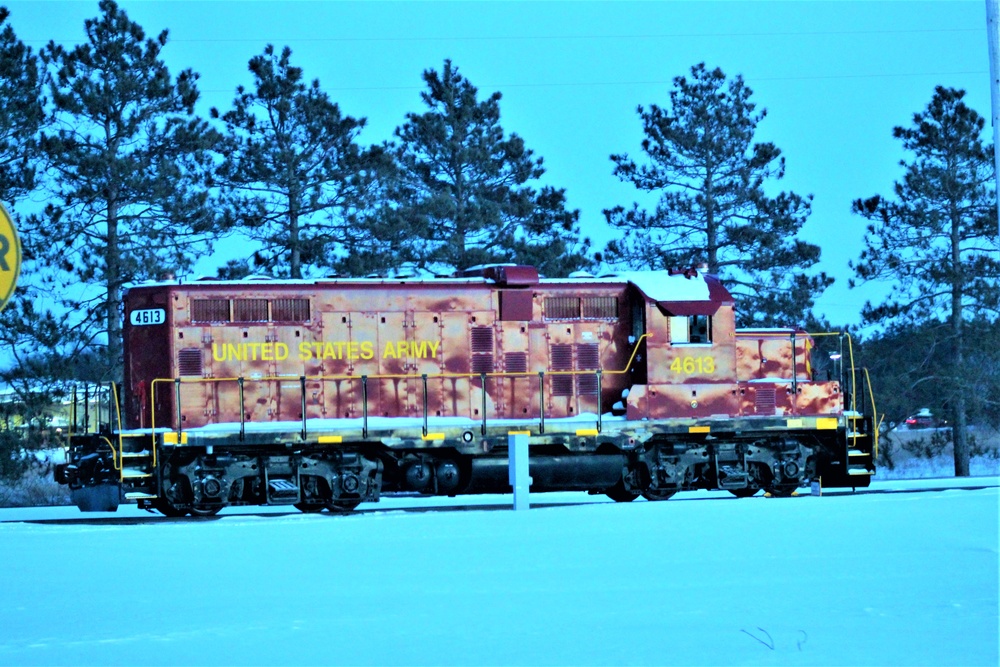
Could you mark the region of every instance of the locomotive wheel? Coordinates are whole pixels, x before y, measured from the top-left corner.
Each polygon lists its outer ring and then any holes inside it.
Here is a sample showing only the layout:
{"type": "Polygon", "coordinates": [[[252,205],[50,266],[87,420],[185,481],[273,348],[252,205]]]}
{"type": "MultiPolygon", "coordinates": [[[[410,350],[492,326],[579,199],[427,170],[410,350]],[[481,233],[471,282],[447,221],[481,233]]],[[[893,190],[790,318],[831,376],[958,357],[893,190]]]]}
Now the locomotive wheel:
{"type": "Polygon", "coordinates": [[[740,489],[729,489],[729,492],[738,498],[746,498],[754,496],[760,489],[757,487],[748,487],[740,489]]]}
{"type": "Polygon", "coordinates": [[[165,516],[172,518],[178,518],[186,516],[188,512],[188,509],[176,507],[165,498],[161,497],[153,500],[153,508],[165,516]]]}
{"type": "Polygon", "coordinates": [[[355,509],[361,502],[360,498],[359,500],[341,500],[331,501],[327,503],[327,507],[331,512],[340,513],[348,513],[355,509]]]}
{"type": "Polygon", "coordinates": [[[304,513],[316,513],[320,512],[326,508],[325,504],[311,503],[307,503],[303,502],[301,503],[295,503],[293,506],[300,511],[304,513]]]}
{"type": "Polygon", "coordinates": [[[616,502],[633,502],[639,495],[639,494],[625,488],[622,480],[620,480],[612,487],[605,492],[608,497],[616,502]]]}
{"type": "Polygon", "coordinates": [[[675,495],[676,491],[672,490],[648,489],[640,494],[648,501],[659,501],[666,500],[675,495]]]}
{"type": "Polygon", "coordinates": [[[223,505],[197,505],[191,507],[190,512],[193,517],[210,517],[215,515],[222,509],[223,505]]]}

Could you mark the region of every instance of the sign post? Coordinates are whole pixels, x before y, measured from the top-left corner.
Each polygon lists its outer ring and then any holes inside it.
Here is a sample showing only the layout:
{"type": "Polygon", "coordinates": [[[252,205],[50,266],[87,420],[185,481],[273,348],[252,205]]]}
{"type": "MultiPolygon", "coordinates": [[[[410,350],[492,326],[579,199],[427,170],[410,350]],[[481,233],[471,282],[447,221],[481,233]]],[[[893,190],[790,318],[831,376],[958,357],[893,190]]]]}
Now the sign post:
{"type": "Polygon", "coordinates": [[[513,506],[514,510],[525,510],[530,508],[529,495],[529,489],[532,481],[529,475],[529,433],[513,431],[508,433],[509,471],[509,480],[514,492],[514,499],[513,506]]]}
{"type": "Polygon", "coordinates": [[[17,232],[12,219],[5,208],[0,203],[0,311],[2,311],[13,294],[19,276],[21,264],[21,248],[17,232]]]}

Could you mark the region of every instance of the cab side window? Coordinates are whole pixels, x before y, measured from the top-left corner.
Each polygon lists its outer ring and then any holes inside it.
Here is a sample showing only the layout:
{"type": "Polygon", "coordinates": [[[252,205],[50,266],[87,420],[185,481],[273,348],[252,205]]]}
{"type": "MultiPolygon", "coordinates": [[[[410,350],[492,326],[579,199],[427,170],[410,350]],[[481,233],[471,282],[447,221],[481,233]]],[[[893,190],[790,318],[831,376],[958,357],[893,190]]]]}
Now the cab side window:
{"type": "Polygon", "coordinates": [[[694,315],[692,316],[670,316],[670,344],[711,344],[711,316],[703,315],[694,315]]]}

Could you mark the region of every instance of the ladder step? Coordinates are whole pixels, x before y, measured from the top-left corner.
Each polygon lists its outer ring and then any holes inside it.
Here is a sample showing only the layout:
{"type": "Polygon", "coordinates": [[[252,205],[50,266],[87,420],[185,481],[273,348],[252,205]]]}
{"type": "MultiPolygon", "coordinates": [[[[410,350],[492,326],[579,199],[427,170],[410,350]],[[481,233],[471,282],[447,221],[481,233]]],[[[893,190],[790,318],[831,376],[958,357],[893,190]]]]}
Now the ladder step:
{"type": "Polygon", "coordinates": [[[152,474],[144,470],[136,468],[126,468],[122,470],[122,475],[121,475],[123,479],[132,479],[139,478],[152,477],[152,474]]]}
{"type": "Polygon", "coordinates": [[[874,474],[873,472],[867,469],[863,468],[848,468],[848,475],[853,476],[870,476],[874,474]]]}
{"type": "Polygon", "coordinates": [[[855,449],[851,449],[847,454],[851,457],[866,457],[870,456],[870,453],[855,449]]]}
{"type": "Polygon", "coordinates": [[[142,451],[140,452],[123,452],[121,455],[122,458],[148,458],[152,455],[147,451],[142,451]]]}
{"type": "Polygon", "coordinates": [[[159,497],[157,495],[144,492],[127,492],[124,497],[128,500],[155,499],[159,497]]]}

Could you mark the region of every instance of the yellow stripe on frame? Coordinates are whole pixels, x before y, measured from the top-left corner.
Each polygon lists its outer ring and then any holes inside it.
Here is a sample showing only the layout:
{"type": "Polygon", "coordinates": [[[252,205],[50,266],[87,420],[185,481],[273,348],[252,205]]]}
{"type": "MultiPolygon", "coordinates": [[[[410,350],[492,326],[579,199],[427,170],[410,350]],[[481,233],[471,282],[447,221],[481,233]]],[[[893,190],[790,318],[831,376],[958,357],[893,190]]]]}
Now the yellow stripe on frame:
{"type": "Polygon", "coordinates": [[[787,419],[786,424],[787,428],[802,428],[804,424],[802,419],[787,419]]]}
{"type": "Polygon", "coordinates": [[[523,431],[510,431],[509,430],[508,435],[525,435],[529,436],[531,435],[531,431],[525,430],[523,431]]]}
{"type": "Polygon", "coordinates": [[[575,432],[577,436],[596,436],[599,434],[597,428],[591,429],[579,429],[575,432]]]}
{"type": "Polygon", "coordinates": [[[689,428],[689,433],[710,433],[710,426],[693,426],[689,428]]]}
{"type": "Polygon", "coordinates": [[[834,430],[838,428],[838,418],[817,418],[816,423],[816,428],[820,430],[834,430]]]}
{"type": "Polygon", "coordinates": [[[178,443],[178,436],[177,432],[168,432],[163,434],[163,444],[188,444],[188,433],[180,433],[180,443],[178,443]]]}
{"type": "Polygon", "coordinates": [[[335,435],[330,436],[319,436],[318,441],[321,444],[338,444],[343,442],[343,436],[335,435]]]}
{"type": "Polygon", "coordinates": [[[422,436],[423,441],[436,440],[443,440],[445,437],[445,433],[442,432],[438,433],[429,433],[422,436]]]}

